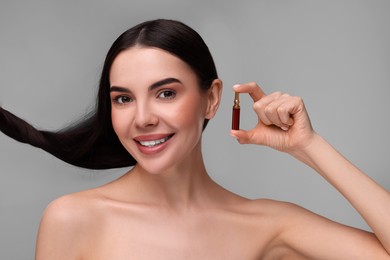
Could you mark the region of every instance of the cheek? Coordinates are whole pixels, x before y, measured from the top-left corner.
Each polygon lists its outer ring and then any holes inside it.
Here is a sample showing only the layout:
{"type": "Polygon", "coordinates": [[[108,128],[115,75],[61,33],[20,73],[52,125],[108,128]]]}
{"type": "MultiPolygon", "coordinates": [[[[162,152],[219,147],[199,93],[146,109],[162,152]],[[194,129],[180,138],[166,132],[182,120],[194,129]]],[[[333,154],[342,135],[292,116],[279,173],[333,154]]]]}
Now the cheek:
{"type": "Polygon", "coordinates": [[[190,98],[185,100],[179,105],[174,109],[167,111],[171,114],[170,118],[176,118],[176,122],[181,125],[181,127],[188,128],[186,127],[196,129],[195,126],[198,125],[201,129],[203,126],[204,117],[205,109],[199,96],[195,98],[190,98]]]}
{"type": "Polygon", "coordinates": [[[128,123],[126,120],[128,117],[125,112],[116,110],[112,110],[111,116],[112,118],[112,124],[114,131],[116,134],[120,139],[126,136],[124,136],[127,132],[128,123]]]}

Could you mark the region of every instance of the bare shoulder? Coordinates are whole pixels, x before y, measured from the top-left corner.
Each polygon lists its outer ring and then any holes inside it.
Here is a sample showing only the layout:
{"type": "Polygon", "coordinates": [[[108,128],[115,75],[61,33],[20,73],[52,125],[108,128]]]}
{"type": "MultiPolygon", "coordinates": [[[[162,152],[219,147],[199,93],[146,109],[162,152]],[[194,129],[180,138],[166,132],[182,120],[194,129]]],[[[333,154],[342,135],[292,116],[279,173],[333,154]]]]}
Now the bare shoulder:
{"type": "Polygon", "coordinates": [[[91,211],[96,205],[97,201],[96,196],[93,196],[93,192],[89,191],[80,192],[66,195],[65,195],[56,199],[49,204],[45,210],[43,216],[42,221],[52,221],[59,222],[63,224],[73,222],[73,224],[77,224],[77,222],[82,222],[87,218],[91,211]]]}
{"type": "Polygon", "coordinates": [[[281,218],[279,219],[285,218],[286,215],[295,214],[304,214],[305,210],[297,205],[289,202],[287,202],[269,199],[250,199],[237,195],[233,193],[229,193],[228,196],[224,196],[230,198],[227,203],[221,203],[221,205],[228,205],[228,210],[242,215],[247,217],[251,215],[250,221],[254,221],[257,222],[269,218],[281,218]]]}
{"type": "Polygon", "coordinates": [[[248,208],[258,216],[258,219],[264,218],[268,219],[272,219],[272,227],[276,230],[280,237],[285,234],[292,230],[296,231],[299,230],[296,234],[301,233],[309,227],[311,229],[316,226],[323,227],[336,225],[340,225],[294,203],[274,200],[266,199],[256,199],[248,202],[248,208]]]}
{"type": "Polygon", "coordinates": [[[90,234],[96,221],[94,217],[95,213],[99,206],[99,201],[95,193],[91,190],[63,196],[51,202],[46,209],[42,217],[39,229],[37,241],[36,256],[37,259],[77,259],[84,245],[81,241],[85,241],[85,235],[90,234]]]}
{"type": "Polygon", "coordinates": [[[249,211],[262,216],[278,217],[278,216],[282,217],[288,214],[301,214],[306,210],[301,207],[295,204],[288,202],[281,201],[268,199],[261,199],[251,200],[247,199],[240,205],[243,205],[245,209],[249,210],[249,211]]]}

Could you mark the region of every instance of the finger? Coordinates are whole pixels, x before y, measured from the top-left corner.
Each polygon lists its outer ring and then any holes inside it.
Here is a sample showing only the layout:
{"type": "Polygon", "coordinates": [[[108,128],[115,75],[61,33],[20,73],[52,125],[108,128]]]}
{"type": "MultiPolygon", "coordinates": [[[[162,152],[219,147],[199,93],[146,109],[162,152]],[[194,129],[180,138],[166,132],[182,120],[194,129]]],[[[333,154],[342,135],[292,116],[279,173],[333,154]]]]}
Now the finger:
{"type": "Polygon", "coordinates": [[[273,107],[269,106],[277,100],[278,100],[282,94],[281,92],[275,92],[261,99],[253,104],[253,108],[258,116],[261,122],[266,125],[270,125],[274,124],[274,123],[272,119],[272,112],[270,111],[266,111],[267,106],[269,110],[273,107]]]}
{"type": "Polygon", "coordinates": [[[279,98],[270,104],[265,108],[265,113],[268,117],[272,123],[281,128],[284,130],[287,130],[293,124],[293,120],[290,113],[294,106],[295,105],[293,97],[292,97],[288,94],[282,94],[279,98]]]}
{"type": "Polygon", "coordinates": [[[239,93],[247,93],[250,95],[254,102],[255,102],[266,96],[266,95],[262,89],[254,82],[249,82],[251,83],[239,84],[233,86],[233,90],[239,93]]]}
{"type": "Polygon", "coordinates": [[[291,116],[291,112],[296,104],[295,99],[288,94],[283,94],[279,92],[276,92],[258,101],[255,107],[260,118],[265,124],[270,125],[274,125],[284,130],[288,130],[288,129],[294,122],[291,116]]]}
{"type": "Polygon", "coordinates": [[[288,107],[284,105],[282,106],[280,106],[277,110],[278,115],[282,125],[283,126],[286,128],[287,128],[293,125],[294,123],[294,121],[291,115],[288,111],[289,111],[289,107],[288,107]]]}
{"type": "Polygon", "coordinates": [[[285,94],[279,99],[281,100],[274,103],[280,103],[274,105],[278,106],[276,110],[280,119],[280,121],[284,124],[288,126],[292,126],[294,122],[294,115],[300,111],[303,103],[301,98],[300,97],[292,96],[294,97],[287,95],[289,94],[285,94]]]}
{"type": "Polygon", "coordinates": [[[283,124],[288,127],[292,126],[294,123],[294,121],[292,117],[292,111],[295,110],[296,103],[295,102],[291,96],[290,98],[281,103],[277,110],[278,115],[281,122],[283,124]]]}
{"type": "Polygon", "coordinates": [[[249,131],[241,130],[230,130],[230,135],[235,138],[241,144],[248,144],[251,139],[251,135],[249,131]]]}

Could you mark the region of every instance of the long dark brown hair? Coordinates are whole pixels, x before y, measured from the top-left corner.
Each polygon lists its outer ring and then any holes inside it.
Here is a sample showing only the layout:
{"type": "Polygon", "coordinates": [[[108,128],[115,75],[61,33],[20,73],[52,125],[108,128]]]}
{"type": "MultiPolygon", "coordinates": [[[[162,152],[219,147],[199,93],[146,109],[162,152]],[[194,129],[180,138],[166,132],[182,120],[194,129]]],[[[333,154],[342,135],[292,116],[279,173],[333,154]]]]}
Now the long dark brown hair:
{"type": "MultiPolygon", "coordinates": [[[[19,118],[8,111],[0,107],[0,129],[3,133],[16,140],[42,149],[70,164],[88,169],[103,169],[124,167],[133,165],[137,162],[125,149],[119,141],[113,129],[111,119],[111,105],[109,91],[110,86],[109,74],[113,61],[120,52],[136,45],[148,47],[155,47],[167,51],[176,56],[188,64],[197,76],[200,88],[207,91],[213,80],[218,78],[214,62],[210,52],[200,35],[190,27],[178,21],[161,19],[140,23],[126,31],[117,38],[109,50],[104,63],[100,80],[96,108],[90,115],[69,127],[55,132],[38,130],[25,121],[19,118]]],[[[208,122],[207,118],[204,123],[204,129],[208,122]]]]}

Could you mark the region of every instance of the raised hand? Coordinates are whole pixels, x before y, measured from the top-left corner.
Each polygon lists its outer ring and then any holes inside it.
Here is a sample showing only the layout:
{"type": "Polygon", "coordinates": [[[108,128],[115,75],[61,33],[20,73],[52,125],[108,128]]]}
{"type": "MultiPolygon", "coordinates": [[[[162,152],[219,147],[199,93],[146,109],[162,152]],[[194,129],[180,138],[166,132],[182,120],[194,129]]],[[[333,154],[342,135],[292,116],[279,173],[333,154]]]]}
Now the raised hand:
{"type": "Polygon", "coordinates": [[[248,93],[254,101],[253,108],[258,117],[258,121],[255,127],[250,130],[231,130],[230,134],[237,139],[240,144],[252,144],[265,145],[284,152],[288,152],[305,147],[310,143],[315,134],[313,130],[306,110],[302,98],[279,92],[275,92],[267,96],[255,82],[250,83],[242,84],[233,86],[233,90],[240,93],[248,93]]]}

